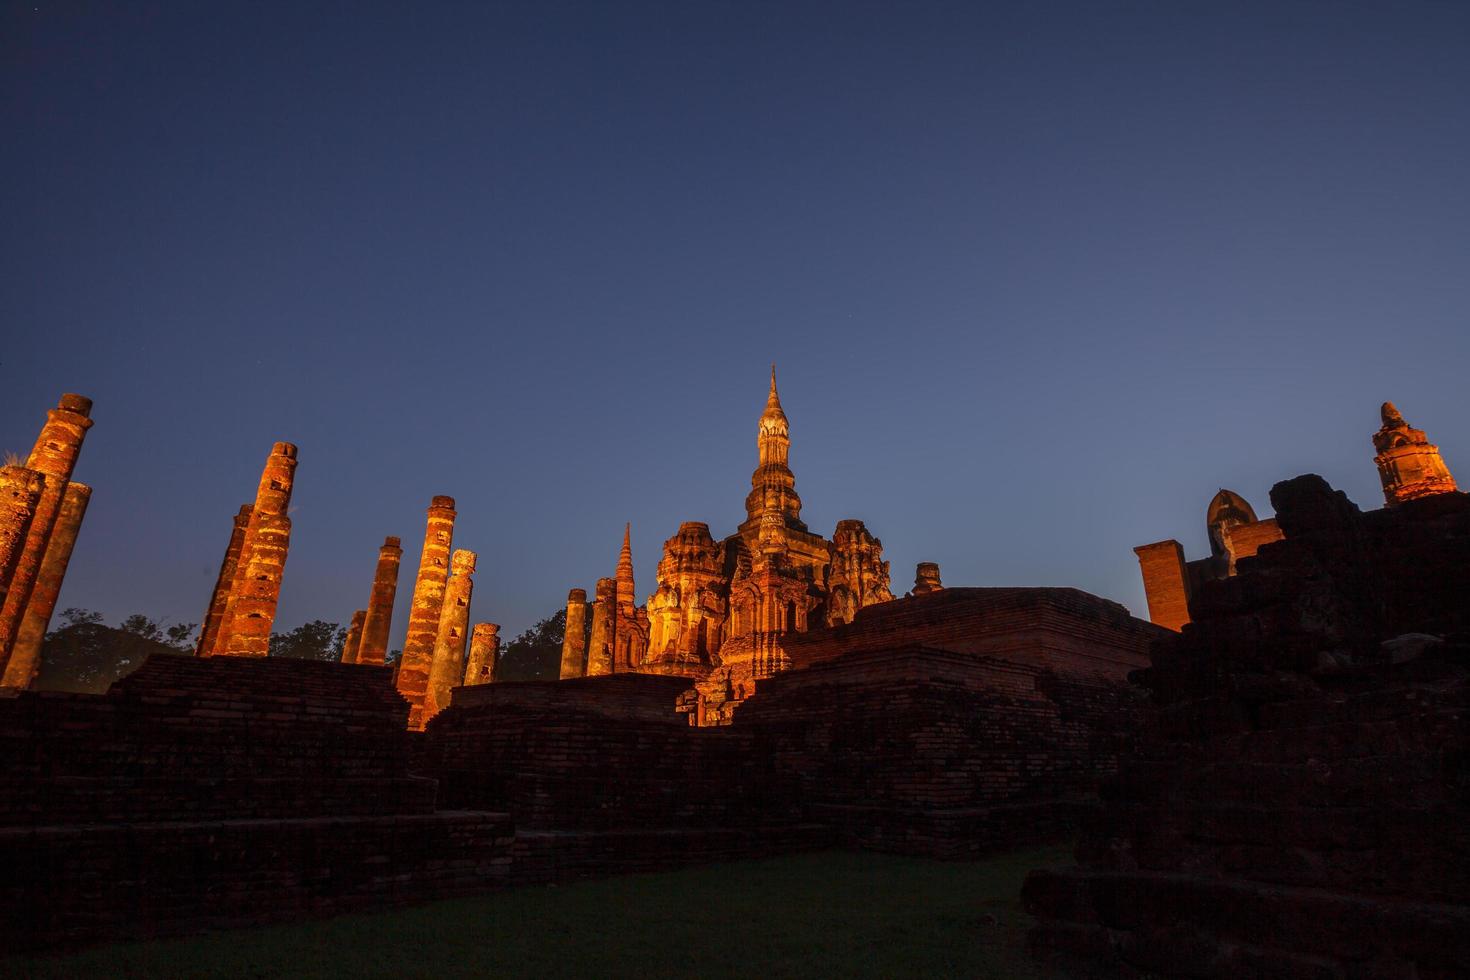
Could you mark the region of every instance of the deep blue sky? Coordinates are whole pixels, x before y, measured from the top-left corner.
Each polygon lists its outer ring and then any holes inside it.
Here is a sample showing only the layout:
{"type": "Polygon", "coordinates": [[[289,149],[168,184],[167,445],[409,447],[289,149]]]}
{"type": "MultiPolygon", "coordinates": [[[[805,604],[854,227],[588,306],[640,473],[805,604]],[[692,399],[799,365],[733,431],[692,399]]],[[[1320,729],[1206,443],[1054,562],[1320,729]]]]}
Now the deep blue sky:
{"type": "Polygon", "coordinates": [[[1366,507],[1381,505],[1369,439],[1381,400],[1392,397],[1470,481],[1470,5],[962,3],[111,4],[109,9],[35,1],[5,6],[1,45],[0,449],[25,453],[60,391],[93,396],[96,420],[76,475],[96,488],[61,604],[200,620],[237,505],[249,500],[272,440],[300,444],[293,536],[277,627],[346,618],[367,599],[378,544],[391,532],[407,546],[393,644],[400,645],[428,498],[446,492],[460,501],[456,544],[480,553],[473,614],[512,635],[613,569],[624,520],[632,520],[640,594],[650,592],[661,542],[689,518],[727,534],[743,516],[769,362],[778,361],[805,519],[821,534],[856,516],[882,538],[901,594],[919,560],[940,561],[947,585],[1074,585],[1145,610],[1132,546],[1170,536],[1204,553],[1203,508],[1220,485],[1240,491],[1265,515],[1272,482],[1315,470],[1366,507]]]}

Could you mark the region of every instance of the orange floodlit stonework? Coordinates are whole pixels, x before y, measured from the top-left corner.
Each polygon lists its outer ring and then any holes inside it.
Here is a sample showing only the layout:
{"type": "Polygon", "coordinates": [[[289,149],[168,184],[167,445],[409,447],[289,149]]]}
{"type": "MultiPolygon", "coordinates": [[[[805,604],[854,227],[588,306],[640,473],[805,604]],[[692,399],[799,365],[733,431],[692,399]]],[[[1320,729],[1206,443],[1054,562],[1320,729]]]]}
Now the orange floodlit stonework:
{"type": "Polygon", "coordinates": [[[586,591],[577,587],[569,591],[565,619],[565,628],[560,671],[560,678],[581,677],[587,673],[586,600],[586,591]]]}
{"type": "MultiPolygon", "coordinates": [[[[859,608],[893,599],[881,542],[858,520],[840,521],[831,541],[810,531],[801,518],[801,502],[789,464],[790,425],[780,401],[773,367],[766,405],[757,425],[758,462],[746,500],[746,519],[726,539],[715,541],[706,523],[686,522],[665,542],[655,591],[643,606],[634,605],[634,584],[627,528],[615,578],[599,580],[584,671],[570,625],[560,673],[564,678],[630,671],[694,678],[699,694],[699,718],[706,723],[728,723],[736,706],[754,692],[756,682],[789,667],[781,638],[791,633],[850,621],[859,608]]],[[[578,599],[569,598],[569,623],[578,599]]]]}
{"type": "Polygon", "coordinates": [[[291,521],[288,513],[297,462],[297,447],[291,443],[279,442],[274,444],[264,467],[217,639],[213,651],[214,655],[262,657],[269,655],[270,639],[289,547],[291,521]]]}
{"type": "Polygon", "coordinates": [[[921,562],[916,565],[915,583],[911,594],[916,596],[929,594],[943,590],[939,564],[932,562],[921,562]]]}
{"type": "Polygon", "coordinates": [[[1456,491],[1457,486],[1437,447],[1429,443],[1424,432],[1409,426],[1392,402],[1384,402],[1381,408],[1382,427],[1373,437],[1373,444],[1377,453],[1375,460],[1380,476],[1387,506],[1392,507],[1408,500],[1456,491]]]}
{"type": "Polygon", "coordinates": [[[387,536],[380,550],[369,603],[363,624],[360,643],[356,651],[354,662],[382,666],[386,659],[398,578],[401,564],[402,549],[399,537],[387,536]]]}
{"type": "Polygon", "coordinates": [[[207,656],[214,651],[232,587],[253,509],[250,504],[243,504],[234,519],[232,532],[211,597],[199,638],[196,644],[196,655],[207,656]]]}
{"type": "Polygon", "coordinates": [[[467,686],[494,682],[498,661],[499,639],[498,635],[499,625],[494,623],[479,623],[472,628],[470,642],[470,651],[465,667],[463,683],[467,686]]]}
{"type": "Polygon", "coordinates": [[[35,471],[19,465],[0,466],[0,605],[3,603],[16,568],[45,483],[45,476],[35,471]]]}
{"type": "Polygon", "coordinates": [[[87,432],[93,423],[90,418],[91,400],[81,395],[69,393],[61,395],[57,408],[48,411],[48,417],[26,462],[26,468],[40,475],[44,481],[32,510],[32,515],[0,608],[0,670],[6,673],[5,687],[13,686],[8,667],[52,537],[62,510],[65,493],[87,432]]]}
{"type": "Polygon", "coordinates": [[[7,688],[28,688],[39,670],[43,644],[92,491],[88,485],[73,480],[66,486],[60,512],[54,526],[31,597],[23,616],[18,637],[0,685],[7,688]]]}
{"type": "Polygon", "coordinates": [[[441,495],[434,497],[427,512],[426,532],[410,610],[408,627],[397,675],[397,688],[411,704],[411,724],[421,725],[424,702],[449,572],[449,563],[456,513],[454,498],[441,495]]]}
{"type": "Polygon", "coordinates": [[[451,560],[451,574],[446,583],[432,661],[422,710],[411,716],[411,724],[420,727],[450,704],[450,691],[462,683],[465,676],[465,653],[476,559],[474,551],[454,550],[451,560]]]}
{"type": "Polygon", "coordinates": [[[363,629],[363,624],[367,614],[367,610],[355,610],[351,618],[349,627],[345,636],[341,658],[342,663],[357,663],[361,644],[363,629]]]}

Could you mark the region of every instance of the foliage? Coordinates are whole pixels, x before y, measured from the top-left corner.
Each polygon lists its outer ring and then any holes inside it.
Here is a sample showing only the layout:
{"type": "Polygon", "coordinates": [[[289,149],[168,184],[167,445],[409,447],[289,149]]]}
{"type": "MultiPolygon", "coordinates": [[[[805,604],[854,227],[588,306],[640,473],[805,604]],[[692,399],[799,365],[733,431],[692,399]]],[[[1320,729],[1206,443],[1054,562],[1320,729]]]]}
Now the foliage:
{"type": "MultiPolygon", "coordinates": [[[[503,647],[497,668],[497,681],[551,680],[559,678],[562,645],[565,632],[566,614],[563,608],[529,628],[503,647]]],[[[585,618],[584,634],[590,632],[590,605],[585,618]]]]}
{"type": "Polygon", "coordinates": [[[39,670],[33,688],[102,694],[114,682],[135,669],[151,654],[187,654],[192,652],[191,638],[198,624],[184,623],[170,625],[141,614],[130,615],[116,628],[104,625],[102,616],[94,611],[73,607],[61,611],[59,627],[46,634],[39,670]]]}
{"type": "Polygon", "coordinates": [[[286,633],[273,633],[270,639],[269,656],[332,662],[340,662],[347,630],[336,623],[312,620],[286,633]]]}

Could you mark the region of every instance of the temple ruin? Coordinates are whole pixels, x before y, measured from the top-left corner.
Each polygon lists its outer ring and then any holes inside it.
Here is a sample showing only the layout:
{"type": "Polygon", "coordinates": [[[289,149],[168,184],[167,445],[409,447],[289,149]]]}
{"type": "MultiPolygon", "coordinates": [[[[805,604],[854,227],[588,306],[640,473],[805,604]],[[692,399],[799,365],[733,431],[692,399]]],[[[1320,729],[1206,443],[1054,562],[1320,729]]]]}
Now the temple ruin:
{"type": "Polygon", "coordinates": [[[702,722],[728,723],[736,706],[753,693],[757,682],[789,667],[782,637],[812,628],[847,622],[863,607],[891,600],[888,563],[882,560],[882,543],[858,520],[840,520],[831,540],[811,532],[801,518],[801,501],[789,463],[790,429],[779,395],[773,366],[766,404],[757,425],[758,462],[745,503],[747,516],[734,533],[716,542],[705,522],[684,522],[665,543],[656,576],[656,589],[643,606],[636,606],[628,527],[613,578],[598,581],[585,671],[578,673],[579,650],[564,645],[563,678],[625,672],[686,676],[696,681],[702,722]]]}
{"type": "Polygon", "coordinates": [[[297,462],[297,447],[291,443],[279,442],[274,444],[262,471],[254,504],[246,528],[214,644],[208,655],[264,657],[269,654],[271,634],[289,548],[291,525],[289,508],[297,462]]]}
{"type": "Polygon", "coordinates": [[[421,715],[421,724],[426,722],[449,705],[451,691],[462,684],[465,676],[465,655],[472,595],[477,556],[471,551],[459,549],[453,552],[451,559],[451,573],[446,583],[442,601],[442,607],[421,715]]]}
{"type": "Polygon", "coordinates": [[[470,640],[470,651],[465,664],[463,683],[467,686],[479,684],[491,683],[495,681],[499,650],[498,623],[478,623],[472,628],[470,640]]]}
{"type": "Polygon", "coordinates": [[[402,553],[400,538],[388,535],[380,549],[368,606],[365,612],[361,640],[353,662],[376,665],[383,665],[386,659],[402,553]]]}

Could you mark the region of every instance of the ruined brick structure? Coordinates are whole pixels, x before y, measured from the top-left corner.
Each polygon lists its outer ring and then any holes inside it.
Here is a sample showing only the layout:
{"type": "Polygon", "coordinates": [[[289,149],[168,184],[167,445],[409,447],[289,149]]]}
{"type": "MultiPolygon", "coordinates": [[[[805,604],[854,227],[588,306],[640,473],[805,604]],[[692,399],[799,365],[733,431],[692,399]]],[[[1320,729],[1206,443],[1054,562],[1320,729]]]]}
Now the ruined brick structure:
{"type": "Polygon", "coordinates": [[[1375,460],[1380,476],[1387,506],[1392,507],[1406,501],[1457,490],[1456,484],[1437,447],[1428,443],[1425,433],[1409,426],[1392,402],[1384,402],[1381,408],[1382,427],[1372,438],[1377,455],[1375,460]]]}
{"type": "Polygon", "coordinates": [[[86,484],[71,480],[64,491],[61,509],[53,528],[29,602],[23,615],[19,633],[0,687],[21,689],[29,687],[39,670],[43,644],[92,491],[86,484]]]}
{"type": "Polygon", "coordinates": [[[349,626],[345,636],[340,660],[344,663],[357,663],[360,649],[364,621],[367,615],[366,610],[355,610],[351,618],[349,626]]]}
{"type": "Polygon", "coordinates": [[[1220,489],[1207,507],[1206,524],[1211,550],[1209,558],[1185,561],[1182,545],[1171,539],[1134,548],[1140,564],[1151,622],[1178,632],[1190,620],[1190,599],[1205,583],[1234,575],[1237,561],[1254,555],[1262,545],[1280,539],[1281,532],[1275,519],[1258,520],[1249,502],[1233,491],[1220,489]]]}
{"type": "Polygon", "coordinates": [[[449,572],[449,561],[456,515],[454,498],[440,495],[433,498],[427,512],[426,531],[410,609],[408,626],[397,674],[397,688],[411,704],[410,724],[421,728],[424,702],[449,572]]]}
{"type": "Polygon", "coordinates": [[[402,553],[400,538],[388,535],[380,549],[368,606],[364,620],[361,640],[354,662],[375,665],[385,664],[402,553]]]}
{"type": "Polygon", "coordinates": [[[262,472],[255,501],[242,543],[241,550],[212,655],[255,657],[268,657],[271,634],[288,553],[291,528],[289,508],[297,462],[297,447],[289,442],[274,443],[262,472]]]}
{"type": "Polygon", "coordinates": [[[586,594],[584,589],[574,588],[569,591],[565,616],[565,629],[559,675],[562,679],[585,676],[588,671],[586,624],[586,594]]]}
{"type": "Polygon", "coordinates": [[[588,641],[586,676],[600,676],[612,673],[614,660],[613,649],[613,626],[616,583],[612,578],[600,578],[596,583],[590,634],[588,641]]]}
{"type": "Polygon", "coordinates": [[[250,504],[243,504],[235,517],[230,537],[195,649],[196,655],[207,656],[214,651],[228,602],[253,509],[250,504]]]}
{"type": "Polygon", "coordinates": [[[498,624],[490,623],[478,623],[472,628],[470,642],[470,651],[465,667],[463,683],[467,686],[490,683],[496,680],[499,649],[498,624]]]}
{"type": "MultiPolygon", "coordinates": [[[[40,638],[44,636],[70,552],[69,544],[62,543],[52,554],[52,571],[57,578],[49,585],[42,582],[45,561],[64,508],[67,491],[86,433],[93,423],[90,418],[91,400],[79,394],[62,394],[57,407],[50,411],[24,467],[42,478],[41,490],[30,508],[31,514],[18,555],[14,557],[0,611],[0,687],[22,689],[29,685],[39,662],[40,638]],[[33,620],[13,671],[11,662],[18,646],[29,609],[33,620]]],[[[73,494],[70,519],[80,522],[86,500],[73,494]]],[[[76,528],[62,525],[61,534],[75,541],[76,528]]]]}
{"type": "Polygon", "coordinates": [[[1470,495],[1444,491],[1365,514],[1316,475],[1276,484],[1270,495],[1284,537],[1240,562],[1237,575],[1206,581],[1191,602],[1192,622],[1157,645],[1143,679],[1159,711],[1103,796],[1105,809],[1081,837],[1075,869],[1032,873],[1024,902],[1040,921],[1031,938],[1038,956],[1086,975],[1450,978],[1470,975],[1470,867],[1467,859],[1470,656],[1470,495]]]}
{"type": "Polygon", "coordinates": [[[943,590],[939,564],[932,562],[921,562],[916,565],[915,582],[911,594],[915,596],[925,595],[943,590]]]}
{"type": "Polygon", "coordinates": [[[16,465],[0,466],[0,604],[3,602],[21,555],[45,482],[45,476],[28,468],[16,465]]]}
{"type": "Polygon", "coordinates": [[[463,683],[465,672],[465,656],[476,559],[475,552],[461,549],[454,551],[451,558],[451,573],[445,587],[426,693],[422,710],[410,719],[414,727],[420,727],[449,704],[451,690],[463,683]]]}
{"type": "MultiPolygon", "coordinates": [[[[789,423],[780,401],[773,367],[767,402],[757,427],[758,463],[746,501],[746,518],[731,535],[717,542],[704,522],[685,522],[665,544],[657,575],[657,588],[644,606],[635,606],[633,572],[627,530],[605,616],[599,581],[585,675],[630,671],[686,676],[695,680],[701,707],[698,716],[707,723],[728,723],[737,704],[754,693],[756,682],[788,667],[782,638],[827,623],[848,621],[862,607],[891,599],[888,564],[882,560],[882,545],[859,520],[840,521],[831,541],[811,532],[801,520],[801,502],[789,462],[789,423]]],[[[563,677],[576,677],[574,664],[564,659],[563,677]]]]}
{"type": "Polygon", "coordinates": [[[104,695],[27,692],[0,701],[0,882],[0,941],[7,951],[260,924],[481,892],[509,880],[513,829],[506,814],[436,808],[436,783],[412,773],[406,703],[392,687],[390,669],[277,658],[155,656],[104,695]]]}

